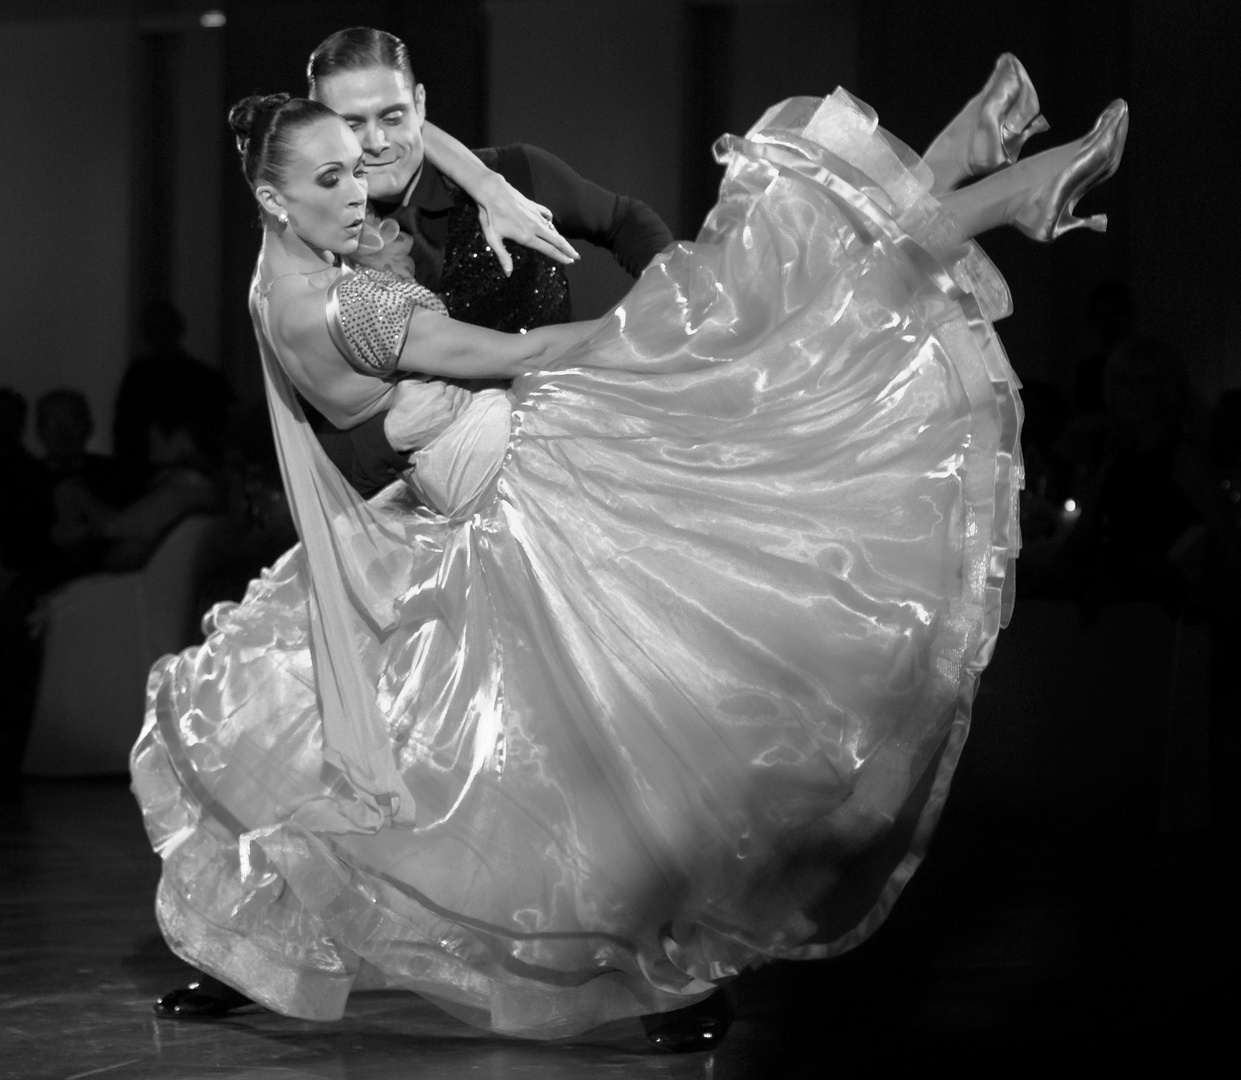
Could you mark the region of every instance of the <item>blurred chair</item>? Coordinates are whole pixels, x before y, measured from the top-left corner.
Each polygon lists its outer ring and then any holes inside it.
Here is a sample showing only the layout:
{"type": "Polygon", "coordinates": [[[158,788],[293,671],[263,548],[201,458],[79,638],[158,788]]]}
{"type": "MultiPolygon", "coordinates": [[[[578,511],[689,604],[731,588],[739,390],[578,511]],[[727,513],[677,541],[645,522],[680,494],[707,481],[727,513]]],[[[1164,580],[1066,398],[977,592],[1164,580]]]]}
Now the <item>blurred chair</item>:
{"type": "Polygon", "coordinates": [[[147,676],[152,663],[162,655],[179,651],[193,640],[198,612],[193,610],[200,565],[219,535],[224,519],[217,515],[197,515],[184,520],[174,527],[141,570],[123,574],[96,574],[73,581],[49,596],[43,640],[43,661],[33,719],[23,766],[23,774],[37,776],[102,775],[128,772],[128,755],[143,722],[147,676]]]}

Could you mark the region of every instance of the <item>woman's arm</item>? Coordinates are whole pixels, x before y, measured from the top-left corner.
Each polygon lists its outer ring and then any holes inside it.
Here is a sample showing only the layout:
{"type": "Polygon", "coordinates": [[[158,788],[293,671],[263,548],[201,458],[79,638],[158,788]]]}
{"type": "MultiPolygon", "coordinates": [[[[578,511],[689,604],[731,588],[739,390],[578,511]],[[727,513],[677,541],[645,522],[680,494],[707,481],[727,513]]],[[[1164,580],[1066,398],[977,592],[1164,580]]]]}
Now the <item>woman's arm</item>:
{"type": "Polygon", "coordinates": [[[426,156],[438,169],[454,181],[479,204],[481,225],[486,239],[506,273],[512,273],[512,260],[503,244],[505,239],[516,241],[564,264],[570,264],[579,258],[578,252],[552,226],[550,211],[529,199],[507,182],[503,177],[489,169],[461,142],[427,121],[422,128],[426,156]]]}
{"type": "Polygon", "coordinates": [[[396,365],[399,369],[448,378],[513,378],[521,374],[548,368],[553,360],[601,325],[598,320],[548,326],[517,334],[504,333],[460,322],[426,309],[416,309],[410,317],[409,328],[396,365]]]}

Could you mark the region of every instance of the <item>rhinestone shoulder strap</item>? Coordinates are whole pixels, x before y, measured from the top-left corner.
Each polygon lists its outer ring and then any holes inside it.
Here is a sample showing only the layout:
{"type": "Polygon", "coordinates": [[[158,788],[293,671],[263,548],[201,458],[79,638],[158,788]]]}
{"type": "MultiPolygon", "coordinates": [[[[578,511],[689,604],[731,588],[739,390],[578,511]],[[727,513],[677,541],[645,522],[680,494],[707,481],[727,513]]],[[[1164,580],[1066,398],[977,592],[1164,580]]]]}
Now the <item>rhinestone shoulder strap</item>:
{"type": "Polygon", "coordinates": [[[349,364],[362,374],[383,379],[392,379],[396,374],[396,366],[404,344],[413,312],[419,307],[447,315],[446,305],[433,292],[415,282],[387,272],[366,267],[349,269],[335,279],[328,288],[326,299],[327,326],[332,340],[349,364]]]}

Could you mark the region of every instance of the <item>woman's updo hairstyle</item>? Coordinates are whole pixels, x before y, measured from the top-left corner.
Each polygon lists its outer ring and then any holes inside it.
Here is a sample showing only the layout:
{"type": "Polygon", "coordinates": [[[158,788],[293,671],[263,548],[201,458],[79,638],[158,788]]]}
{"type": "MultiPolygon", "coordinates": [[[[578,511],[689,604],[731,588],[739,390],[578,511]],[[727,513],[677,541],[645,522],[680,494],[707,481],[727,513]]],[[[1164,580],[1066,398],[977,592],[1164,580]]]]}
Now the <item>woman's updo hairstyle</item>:
{"type": "Polygon", "coordinates": [[[262,183],[280,184],[289,159],[293,137],[298,130],[326,117],[337,118],[337,114],[321,103],[303,98],[293,98],[287,92],[267,95],[251,95],[238,102],[229,110],[228,122],[235,136],[244,174],[252,190],[262,183]]]}

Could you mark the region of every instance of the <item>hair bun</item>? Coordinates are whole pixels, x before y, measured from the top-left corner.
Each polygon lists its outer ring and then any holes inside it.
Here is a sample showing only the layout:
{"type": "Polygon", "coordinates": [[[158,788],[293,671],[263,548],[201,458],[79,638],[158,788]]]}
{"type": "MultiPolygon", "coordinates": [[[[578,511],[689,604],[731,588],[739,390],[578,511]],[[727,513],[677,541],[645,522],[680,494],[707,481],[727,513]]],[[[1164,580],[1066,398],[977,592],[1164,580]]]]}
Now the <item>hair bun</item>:
{"type": "Polygon", "coordinates": [[[305,126],[329,118],[338,125],[343,122],[337,114],[321,103],[283,93],[263,95],[251,95],[235,103],[228,113],[228,123],[235,136],[243,173],[252,190],[260,181],[274,183],[287,167],[293,134],[305,126]]]}
{"type": "Polygon", "coordinates": [[[242,99],[232,106],[228,115],[228,122],[237,140],[238,146],[244,153],[245,145],[252,136],[256,129],[265,126],[277,110],[291,99],[291,95],[283,93],[263,95],[255,94],[242,99]]]}

